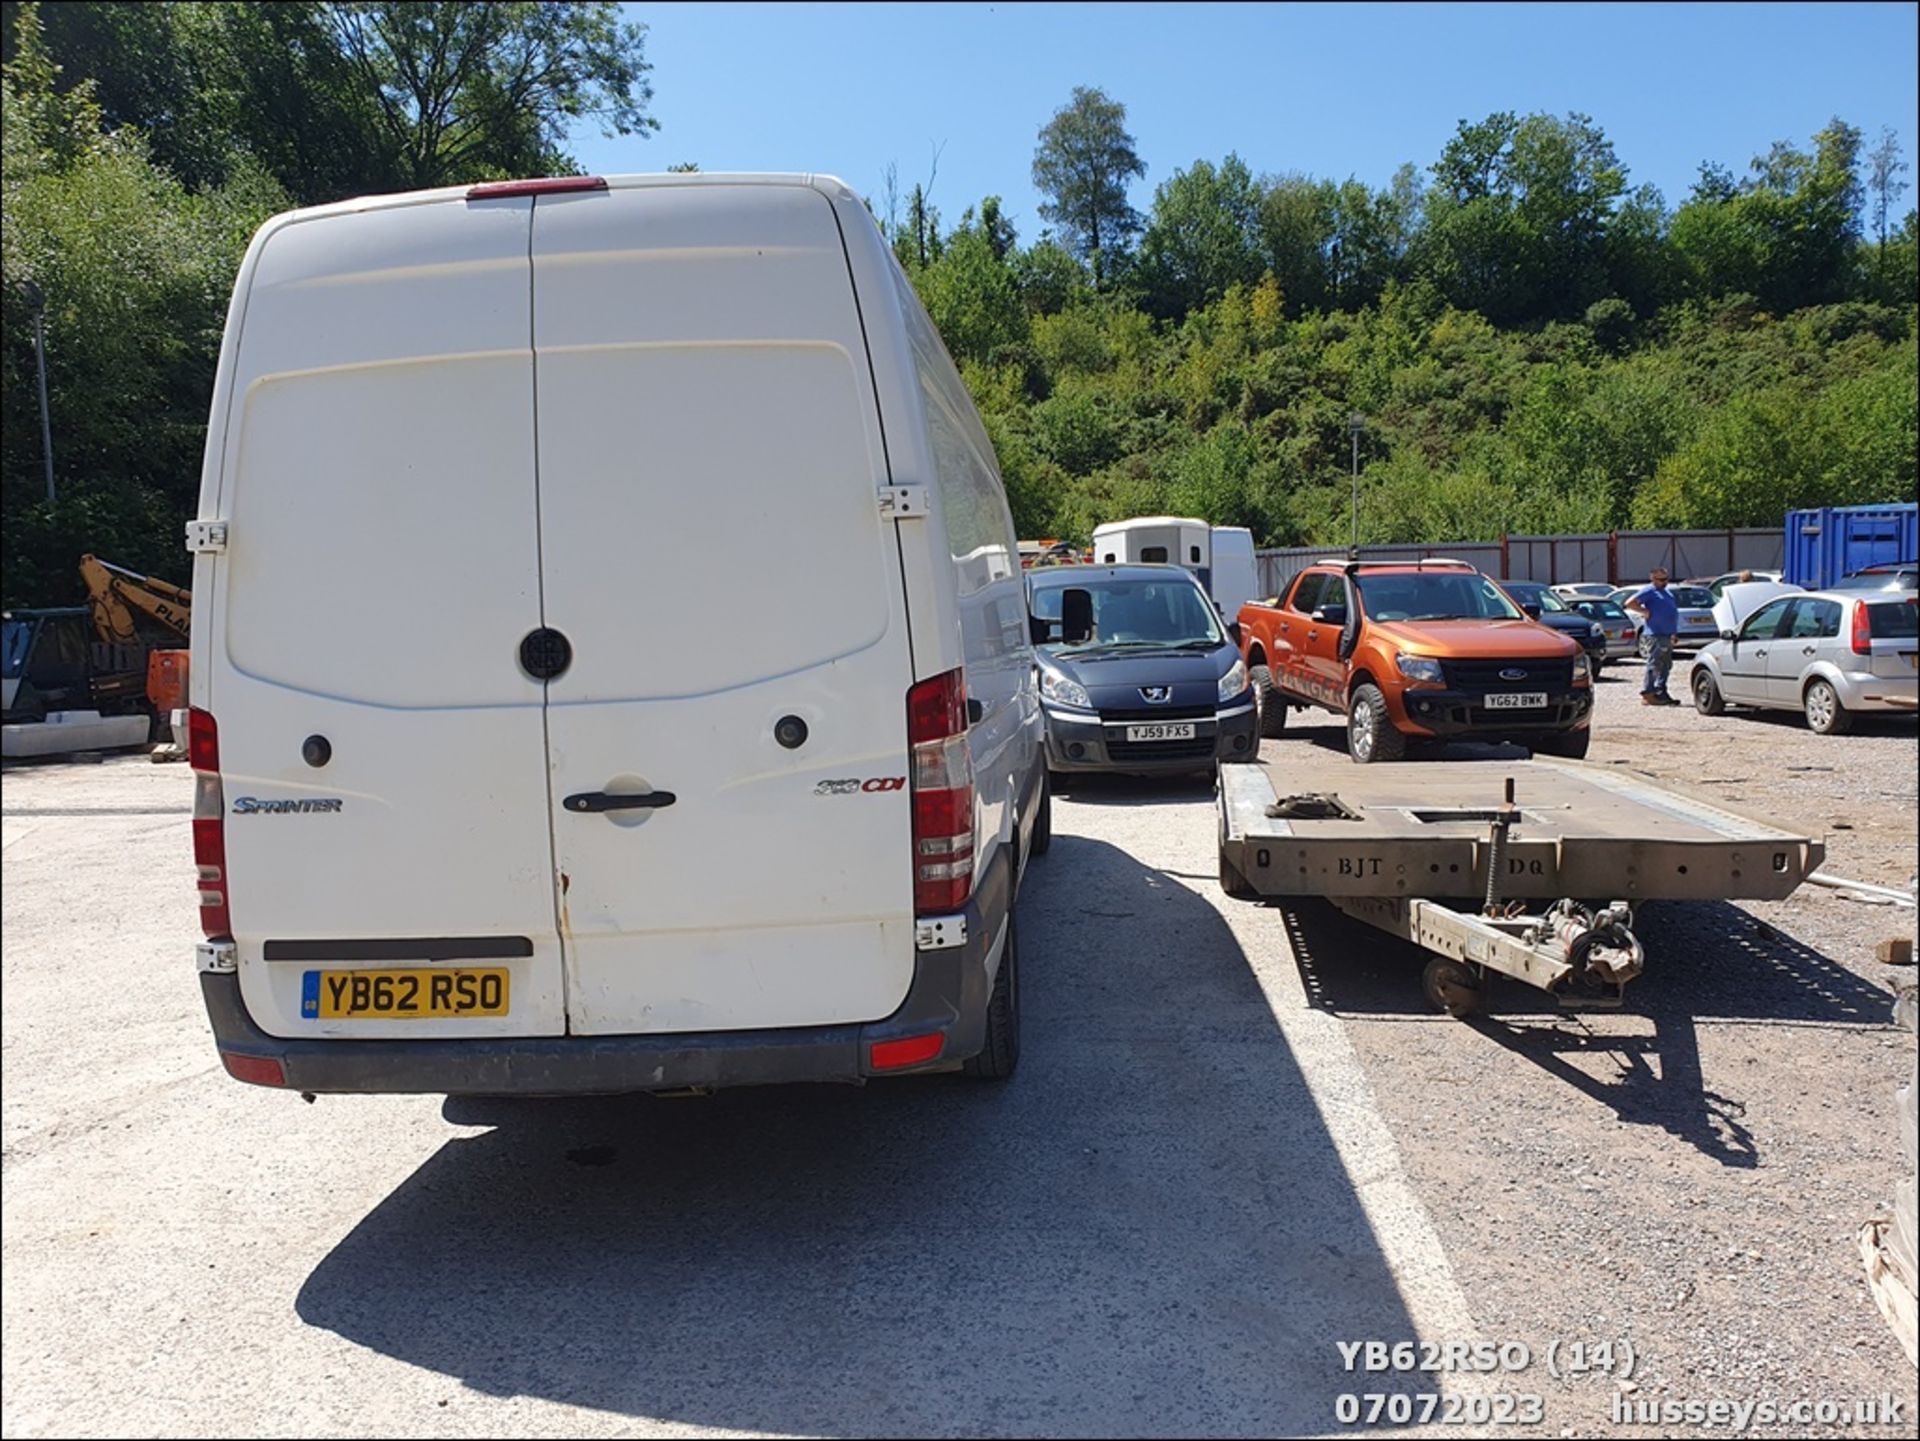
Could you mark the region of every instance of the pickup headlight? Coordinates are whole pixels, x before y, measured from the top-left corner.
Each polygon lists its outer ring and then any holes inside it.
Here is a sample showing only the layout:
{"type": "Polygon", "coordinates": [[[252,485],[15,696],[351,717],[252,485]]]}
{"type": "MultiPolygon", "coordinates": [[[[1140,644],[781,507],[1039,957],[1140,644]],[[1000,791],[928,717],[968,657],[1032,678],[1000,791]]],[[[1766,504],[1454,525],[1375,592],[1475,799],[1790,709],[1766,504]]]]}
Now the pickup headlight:
{"type": "Polygon", "coordinates": [[[1573,669],[1573,683],[1577,686],[1590,684],[1592,680],[1592,667],[1590,657],[1583,651],[1574,658],[1573,669]]]}
{"type": "Polygon", "coordinates": [[[1059,705],[1083,709],[1091,709],[1090,697],[1083,685],[1056,671],[1041,665],[1039,669],[1040,688],[1043,698],[1059,705]]]}
{"type": "Polygon", "coordinates": [[[1223,705],[1237,698],[1246,690],[1248,683],[1248,671],[1243,661],[1236,659],[1229,671],[1220,678],[1218,685],[1217,702],[1223,705]]]}
{"type": "Polygon", "coordinates": [[[1403,677],[1417,683],[1445,684],[1445,674],[1441,663],[1438,659],[1399,653],[1396,658],[1396,665],[1403,677]]]}

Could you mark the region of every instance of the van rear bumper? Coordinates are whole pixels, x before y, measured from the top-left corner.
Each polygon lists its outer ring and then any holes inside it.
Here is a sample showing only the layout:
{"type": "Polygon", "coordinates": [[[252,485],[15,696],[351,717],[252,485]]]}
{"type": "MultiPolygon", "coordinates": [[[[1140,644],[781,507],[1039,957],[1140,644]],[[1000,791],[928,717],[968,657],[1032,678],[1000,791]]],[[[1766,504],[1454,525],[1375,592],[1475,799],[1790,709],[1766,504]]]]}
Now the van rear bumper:
{"type": "Polygon", "coordinates": [[[809,1028],[621,1036],[500,1038],[484,1040],[314,1040],[270,1036],[257,1026],[245,1008],[236,974],[203,972],[200,979],[216,1043],[229,1072],[265,1085],[245,1063],[278,1062],[286,1089],[319,1094],[589,1095],[802,1082],[861,1082],[871,1076],[948,1069],[982,1050],[995,947],[1012,901],[1012,864],[1003,845],[966,908],[967,942],[956,947],[917,951],[914,979],[902,1007],[880,1022],[809,1028]],[[876,1072],[868,1061],[873,1043],[937,1033],[944,1037],[940,1054],[924,1064],[876,1072]]]}

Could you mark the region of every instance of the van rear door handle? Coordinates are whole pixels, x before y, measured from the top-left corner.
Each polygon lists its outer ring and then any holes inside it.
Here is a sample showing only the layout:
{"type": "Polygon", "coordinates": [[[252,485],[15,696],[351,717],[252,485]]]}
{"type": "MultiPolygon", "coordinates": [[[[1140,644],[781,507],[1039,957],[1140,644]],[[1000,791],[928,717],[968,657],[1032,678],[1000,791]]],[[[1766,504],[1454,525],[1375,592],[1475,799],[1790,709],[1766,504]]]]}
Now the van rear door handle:
{"type": "Polygon", "coordinates": [[[663,808],[675,804],[677,797],[673,792],[657,791],[634,794],[614,794],[603,791],[570,795],[562,801],[565,808],[573,812],[590,813],[617,810],[663,808]]]}

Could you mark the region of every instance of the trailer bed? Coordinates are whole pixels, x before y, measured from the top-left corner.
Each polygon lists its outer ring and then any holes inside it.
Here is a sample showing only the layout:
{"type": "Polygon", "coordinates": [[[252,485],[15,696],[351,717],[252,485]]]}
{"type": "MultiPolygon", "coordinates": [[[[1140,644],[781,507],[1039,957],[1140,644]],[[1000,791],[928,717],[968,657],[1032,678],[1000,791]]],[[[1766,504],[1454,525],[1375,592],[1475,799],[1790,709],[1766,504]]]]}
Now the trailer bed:
{"type": "Polygon", "coordinates": [[[1299,896],[1484,900],[1488,894],[1487,865],[1508,780],[1513,780],[1516,815],[1506,830],[1496,886],[1500,900],[1575,898],[1644,900],[1779,899],[1791,893],[1824,859],[1823,841],[1713,807],[1608,767],[1546,759],[1405,762],[1356,765],[1343,753],[1282,742],[1263,763],[1220,766],[1221,877],[1241,881],[1241,892],[1264,897],[1299,896]],[[1330,795],[1343,815],[1309,804],[1278,818],[1268,812],[1282,797],[1330,795]]]}

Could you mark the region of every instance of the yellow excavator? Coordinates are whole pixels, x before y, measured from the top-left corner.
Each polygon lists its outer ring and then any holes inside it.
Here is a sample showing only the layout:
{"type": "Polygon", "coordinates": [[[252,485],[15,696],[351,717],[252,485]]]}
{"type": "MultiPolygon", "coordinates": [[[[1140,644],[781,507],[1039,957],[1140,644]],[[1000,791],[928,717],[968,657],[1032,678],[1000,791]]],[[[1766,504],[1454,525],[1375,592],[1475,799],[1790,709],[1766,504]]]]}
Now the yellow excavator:
{"type": "Polygon", "coordinates": [[[186,589],[86,555],[82,555],[79,568],[89,594],[97,640],[110,645],[137,646],[149,643],[141,634],[136,612],[153,618],[184,645],[190,634],[191,592],[186,589]]]}
{"type": "MultiPolygon", "coordinates": [[[[188,589],[85,555],[79,566],[89,596],[88,606],[8,611],[0,644],[0,675],[4,675],[4,705],[0,705],[12,745],[16,728],[36,729],[55,712],[97,712],[104,718],[148,715],[148,733],[167,734],[175,711],[185,706],[191,599],[188,589]]],[[[185,753],[177,738],[153,752],[156,759],[173,759],[185,753]]],[[[82,724],[60,727],[60,732],[80,736],[82,724]]],[[[36,742],[21,754],[51,753],[36,742]]]]}

